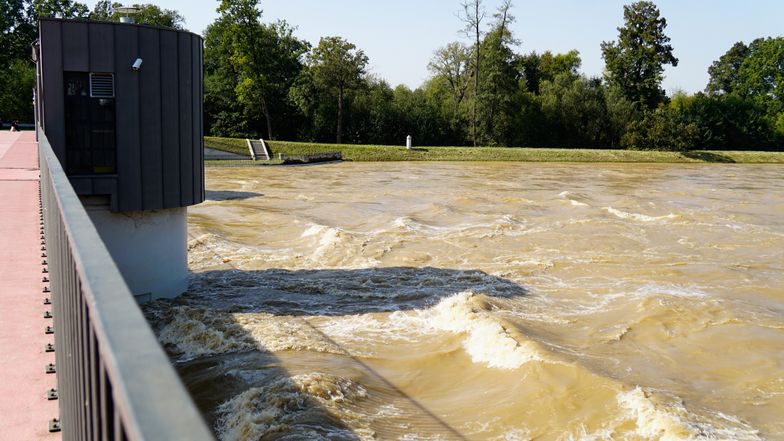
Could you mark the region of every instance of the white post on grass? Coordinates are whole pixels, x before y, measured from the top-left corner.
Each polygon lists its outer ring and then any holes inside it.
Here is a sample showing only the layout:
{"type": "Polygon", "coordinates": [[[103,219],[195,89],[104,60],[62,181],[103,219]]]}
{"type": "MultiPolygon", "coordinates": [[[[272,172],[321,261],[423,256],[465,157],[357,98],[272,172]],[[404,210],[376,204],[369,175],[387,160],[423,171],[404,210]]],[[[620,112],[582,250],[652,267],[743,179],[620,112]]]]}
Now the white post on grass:
{"type": "Polygon", "coordinates": [[[412,147],[412,136],[410,135],[408,135],[406,139],[406,148],[410,150],[412,147]]]}

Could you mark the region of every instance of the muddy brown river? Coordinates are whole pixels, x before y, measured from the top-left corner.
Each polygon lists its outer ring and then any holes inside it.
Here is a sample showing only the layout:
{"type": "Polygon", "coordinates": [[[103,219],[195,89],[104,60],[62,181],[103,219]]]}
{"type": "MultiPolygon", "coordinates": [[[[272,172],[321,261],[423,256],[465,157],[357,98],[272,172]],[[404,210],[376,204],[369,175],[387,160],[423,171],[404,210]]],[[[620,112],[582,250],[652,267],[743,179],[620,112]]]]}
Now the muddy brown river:
{"type": "Polygon", "coordinates": [[[209,423],[223,440],[784,440],[784,167],[767,165],[700,165],[465,163],[344,163],[305,167],[207,168],[207,202],[189,209],[189,263],[193,274],[188,295],[146,306],[147,315],[209,423]]]}

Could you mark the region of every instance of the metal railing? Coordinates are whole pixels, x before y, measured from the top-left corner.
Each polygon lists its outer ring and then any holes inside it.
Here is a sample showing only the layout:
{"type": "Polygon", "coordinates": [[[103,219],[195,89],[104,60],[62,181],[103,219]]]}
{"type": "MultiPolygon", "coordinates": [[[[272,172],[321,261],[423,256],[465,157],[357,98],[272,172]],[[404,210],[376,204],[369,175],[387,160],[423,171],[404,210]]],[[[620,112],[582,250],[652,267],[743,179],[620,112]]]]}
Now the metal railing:
{"type": "Polygon", "coordinates": [[[60,418],[59,424],[64,440],[215,440],[153,333],[71,185],[43,132],[39,129],[39,156],[41,179],[41,192],[54,323],[56,368],[60,418]]]}

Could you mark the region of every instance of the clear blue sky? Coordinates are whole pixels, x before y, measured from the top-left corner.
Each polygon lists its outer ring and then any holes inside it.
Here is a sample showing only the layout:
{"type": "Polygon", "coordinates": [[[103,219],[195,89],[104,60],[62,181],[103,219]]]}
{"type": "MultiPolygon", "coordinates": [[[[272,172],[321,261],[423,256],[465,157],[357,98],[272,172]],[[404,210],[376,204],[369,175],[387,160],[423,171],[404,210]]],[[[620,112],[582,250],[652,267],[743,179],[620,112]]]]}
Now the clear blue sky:
{"type": "MultiPolygon", "coordinates": [[[[415,89],[428,77],[427,64],[436,48],[464,37],[459,31],[462,26],[456,15],[461,6],[459,0],[262,0],[263,21],[283,19],[298,27],[297,36],[316,44],[321,36],[340,35],[364,50],[370,59],[370,71],[394,86],[403,83],[415,89]]],[[[737,41],[748,42],[760,36],[781,36],[784,32],[781,19],[784,15],[784,0],[659,0],[655,2],[668,22],[667,31],[680,63],[678,67],[667,69],[664,86],[669,92],[680,88],[690,93],[701,90],[707,85],[707,67],[737,41]]],[[[513,14],[517,19],[512,30],[522,43],[517,50],[524,53],[549,50],[560,53],[577,48],[583,60],[582,71],[590,76],[601,75],[603,66],[600,49],[601,41],[617,39],[617,27],[623,24],[622,6],[629,1],[607,0],[514,0],[513,14]]],[[[200,34],[215,18],[218,1],[196,0],[137,0],[141,2],[150,1],[162,7],[177,10],[186,17],[186,28],[200,34]]],[[[490,16],[500,0],[483,0],[490,16]]],[[[91,8],[95,0],[87,0],[91,8]]]]}

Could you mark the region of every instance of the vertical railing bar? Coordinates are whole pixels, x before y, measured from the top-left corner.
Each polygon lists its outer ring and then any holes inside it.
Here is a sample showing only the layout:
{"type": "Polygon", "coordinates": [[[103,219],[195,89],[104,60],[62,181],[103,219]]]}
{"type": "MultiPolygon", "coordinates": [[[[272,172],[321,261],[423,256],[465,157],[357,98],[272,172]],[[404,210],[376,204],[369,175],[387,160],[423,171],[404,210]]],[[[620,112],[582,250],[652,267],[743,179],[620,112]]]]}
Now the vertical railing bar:
{"type": "Polygon", "coordinates": [[[69,339],[68,368],[68,377],[70,386],[68,396],[68,405],[70,406],[72,415],[71,432],[77,440],[79,436],[79,421],[81,417],[80,408],[78,405],[78,386],[76,380],[76,373],[78,369],[76,353],[77,353],[75,326],[78,320],[76,304],[79,296],[79,288],[77,282],[77,270],[73,262],[73,255],[68,242],[66,241],[63,246],[68,249],[68,253],[71,270],[68,273],[70,289],[69,292],[69,307],[67,312],[68,324],[66,331],[69,339]]]}
{"type": "Polygon", "coordinates": [[[77,293],[73,281],[76,270],[70,263],[67,273],[68,295],[65,314],[68,319],[64,331],[68,340],[67,347],[67,356],[68,358],[66,363],[68,387],[65,393],[65,403],[69,406],[70,418],[69,431],[72,437],[76,438],[78,435],[77,431],[78,421],[78,407],[76,407],[75,393],[76,389],[74,382],[73,374],[76,368],[74,363],[75,361],[73,356],[75,349],[73,331],[73,323],[75,319],[73,304],[77,293]]]}
{"type": "MultiPolygon", "coordinates": [[[[68,263],[63,254],[62,244],[63,226],[58,212],[50,214],[56,223],[57,236],[47,240],[47,246],[55,249],[49,253],[50,258],[56,253],[61,263],[57,266],[59,273],[49,273],[50,279],[57,286],[53,290],[51,299],[55,308],[55,324],[54,332],[56,348],[56,365],[58,369],[58,394],[65,397],[68,386],[68,345],[66,333],[68,318],[66,314],[68,293],[69,288],[64,277],[60,276],[68,271],[68,263]]],[[[62,431],[66,435],[70,422],[69,410],[64,398],[59,400],[62,431]]]]}
{"type": "Polygon", "coordinates": [[[97,379],[98,372],[97,361],[98,356],[95,332],[93,326],[92,321],[89,321],[89,344],[90,364],[89,362],[90,376],[91,404],[91,413],[92,423],[90,440],[99,440],[100,406],[97,379]]]}
{"type": "Polygon", "coordinates": [[[115,406],[113,418],[114,425],[114,429],[113,440],[122,440],[123,426],[121,419],[120,414],[117,408],[115,406]]]}
{"type": "Polygon", "coordinates": [[[74,353],[72,353],[74,369],[72,373],[72,378],[74,385],[74,408],[77,413],[77,420],[74,425],[78,439],[82,440],[82,426],[84,417],[83,412],[81,389],[79,374],[81,368],[80,364],[80,350],[79,346],[81,321],[82,321],[80,304],[82,295],[81,288],[78,277],[78,271],[74,271],[73,276],[73,281],[75,288],[75,295],[73,299],[73,310],[74,318],[72,322],[73,327],[71,331],[73,338],[74,353]]]}
{"type": "Polygon", "coordinates": [[[101,366],[101,377],[103,386],[102,391],[102,400],[106,405],[102,408],[103,440],[106,441],[110,440],[114,432],[114,422],[113,418],[114,410],[113,393],[111,383],[109,382],[108,373],[102,359],[101,366]]]}
{"type": "Polygon", "coordinates": [[[108,441],[107,430],[107,415],[108,401],[106,397],[107,384],[102,359],[98,359],[98,367],[99,393],[100,399],[100,417],[99,421],[100,429],[99,431],[101,435],[99,439],[101,441],[108,441]]]}
{"type": "Polygon", "coordinates": [[[92,426],[94,417],[93,415],[92,382],[91,356],[92,356],[91,348],[92,324],[89,314],[89,308],[85,302],[83,302],[84,308],[84,313],[87,318],[84,328],[83,339],[83,344],[84,350],[83,357],[84,369],[83,374],[85,393],[85,412],[87,416],[85,423],[85,440],[92,440],[92,426]]]}
{"type": "MultiPolygon", "coordinates": [[[[65,275],[57,277],[60,287],[57,294],[58,302],[58,315],[62,318],[59,328],[55,328],[55,335],[59,340],[57,351],[62,355],[58,365],[61,370],[63,380],[59,386],[58,394],[62,397],[58,399],[63,410],[62,427],[65,436],[70,433],[70,428],[73,422],[72,408],[68,404],[68,399],[70,392],[70,381],[69,360],[70,346],[67,331],[70,318],[68,315],[68,304],[71,294],[71,288],[67,276],[71,269],[69,256],[66,255],[67,249],[63,246],[65,233],[59,209],[57,211],[58,236],[55,245],[62,260],[63,264],[60,269],[60,274],[65,275]]],[[[55,274],[50,273],[50,277],[55,277],[55,274]]]]}
{"type": "MultiPolygon", "coordinates": [[[[70,388],[69,355],[70,347],[67,332],[69,320],[68,313],[68,303],[71,293],[67,277],[57,275],[59,288],[56,294],[58,306],[58,314],[61,318],[60,324],[59,328],[55,328],[55,335],[59,340],[58,347],[55,351],[60,353],[61,357],[58,365],[62,372],[61,376],[63,380],[59,386],[58,392],[60,405],[63,410],[62,426],[64,435],[68,435],[73,419],[71,413],[71,408],[68,404],[69,388],[70,388]]],[[[54,245],[55,245],[63,263],[60,269],[60,273],[66,276],[71,270],[70,265],[70,261],[66,255],[66,250],[63,245],[64,229],[58,208],[57,213],[58,236],[54,245]]],[[[55,277],[55,274],[50,273],[50,277],[55,277]]]]}
{"type": "MultiPolygon", "coordinates": [[[[86,332],[88,317],[87,317],[85,300],[83,295],[79,296],[79,315],[80,315],[78,335],[79,343],[79,351],[78,355],[79,369],[76,374],[79,382],[79,387],[80,407],[82,411],[82,417],[80,420],[80,439],[87,440],[87,429],[89,422],[88,401],[87,392],[88,394],[87,381],[87,366],[85,360],[87,354],[86,339],[86,332]]],[[[80,294],[82,285],[80,281],[80,294]]]]}
{"type": "MultiPolygon", "coordinates": [[[[72,384],[71,379],[71,356],[72,350],[69,330],[72,319],[70,315],[70,303],[73,292],[70,275],[74,270],[72,266],[70,257],[69,250],[66,244],[64,227],[62,217],[59,218],[62,232],[61,242],[57,244],[60,249],[60,253],[63,257],[64,266],[62,272],[61,314],[63,317],[63,321],[61,329],[55,329],[55,333],[60,335],[63,341],[63,360],[61,368],[63,373],[64,381],[63,388],[59,391],[60,401],[67,411],[63,422],[64,437],[73,437],[73,426],[75,423],[75,416],[73,413],[73,408],[69,402],[72,392],[71,388],[72,384]]],[[[58,206],[58,214],[61,213],[58,206]]]]}
{"type": "MultiPolygon", "coordinates": [[[[68,375],[69,387],[67,399],[67,403],[71,409],[72,419],[70,426],[72,435],[78,440],[78,431],[80,415],[77,395],[78,391],[75,376],[77,369],[75,352],[77,351],[76,344],[76,338],[74,330],[77,318],[75,305],[79,294],[76,282],[76,270],[75,266],[71,265],[71,269],[68,273],[69,280],[68,281],[70,287],[69,291],[68,308],[66,315],[68,318],[68,325],[66,330],[69,342],[68,363],[68,375]]],[[[72,255],[69,251],[69,261],[73,259],[72,255]]]]}
{"type": "MultiPolygon", "coordinates": [[[[72,401],[74,389],[73,386],[73,349],[72,323],[74,319],[72,311],[72,304],[75,293],[74,287],[72,281],[72,275],[75,270],[72,265],[70,259],[70,255],[66,256],[67,267],[65,273],[65,282],[67,286],[64,293],[68,296],[64,300],[64,315],[66,319],[64,327],[60,332],[63,332],[66,340],[66,359],[64,369],[65,369],[67,385],[64,391],[62,392],[64,404],[68,406],[69,412],[69,433],[72,438],[76,436],[74,429],[77,423],[77,418],[72,401]]],[[[68,252],[67,243],[63,243],[64,252],[68,252]]]]}

